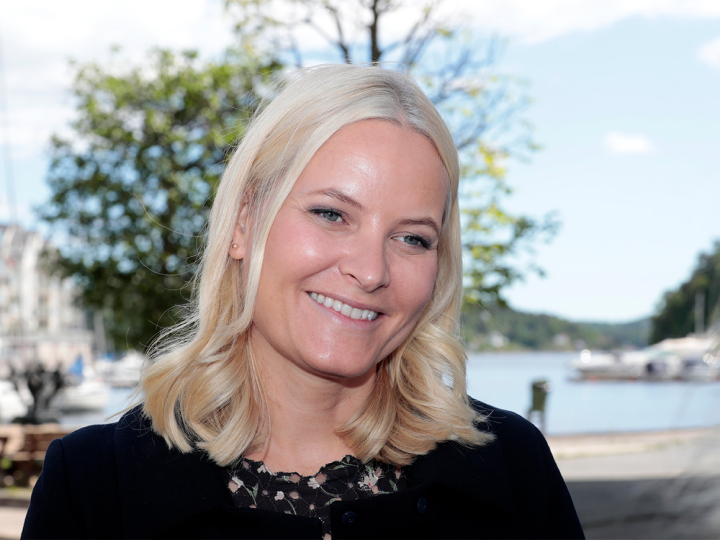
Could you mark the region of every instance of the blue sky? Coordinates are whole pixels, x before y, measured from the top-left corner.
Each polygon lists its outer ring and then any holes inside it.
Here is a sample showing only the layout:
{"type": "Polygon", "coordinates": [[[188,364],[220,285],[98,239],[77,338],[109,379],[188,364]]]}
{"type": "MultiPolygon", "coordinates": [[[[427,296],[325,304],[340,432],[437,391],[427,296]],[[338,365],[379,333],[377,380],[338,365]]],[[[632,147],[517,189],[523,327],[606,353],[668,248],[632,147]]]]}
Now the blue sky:
{"type": "MultiPolygon", "coordinates": [[[[720,1],[653,0],[498,0],[478,2],[447,0],[448,11],[468,14],[480,36],[496,33],[509,39],[497,69],[529,80],[528,94],[534,101],[524,114],[535,126],[535,139],[543,146],[528,163],[509,162],[508,180],[516,191],[505,203],[511,211],[538,216],[556,210],[563,225],[552,243],[538,245],[535,261],[548,273],[545,279],[532,277],[506,291],[511,304],[516,308],[585,320],[625,321],[651,314],[664,291],[687,279],[698,255],[720,237],[720,135],[720,1]]],[[[30,209],[49,196],[44,181],[47,166],[46,151],[50,134],[64,131],[72,115],[68,58],[102,60],[111,44],[120,44],[130,61],[139,61],[150,46],[198,47],[207,55],[215,54],[231,41],[230,24],[218,1],[108,0],[104,2],[39,0],[31,3],[13,2],[4,6],[0,29],[10,130],[0,124],[3,145],[10,135],[18,217],[25,225],[36,226],[30,209]]],[[[8,219],[5,158],[0,173],[0,222],[8,219]]]]}
{"type": "Polygon", "coordinates": [[[533,81],[529,93],[536,101],[526,114],[536,127],[536,139],[544,146],[528,164],[510,164],[509,180],[516,190],[507,205],[514,210],[533,214],[556,208],[563,226],[552,244],[538,248],[537,262],[547,271],[547,279],[532,279],[509,290],[510,302],[518,308],[556,313],[579,319],[626,320],[650,314],[664,290],[675,286],[689,275],[699,251],[710,249],[713,239],[720,239],[720,136],[720,67],[700,61],[699,50],[720,35],[719,21],[696,21],[666,18],[652,20],[635,16],[594,31],[576,31],[542,43],[510,45],[502,66],[533,81]]]}

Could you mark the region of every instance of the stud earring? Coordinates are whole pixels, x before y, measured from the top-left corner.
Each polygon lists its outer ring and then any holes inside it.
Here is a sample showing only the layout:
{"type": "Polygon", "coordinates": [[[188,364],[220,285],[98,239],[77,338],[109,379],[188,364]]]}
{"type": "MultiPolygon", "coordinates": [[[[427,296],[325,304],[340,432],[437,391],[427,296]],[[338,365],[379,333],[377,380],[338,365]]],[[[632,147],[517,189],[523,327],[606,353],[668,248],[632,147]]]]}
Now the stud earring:
{"type": "Polygon", "coordinates": [[[235,243],[232,244],[232,249],[237,249],[238,247],[239,246],[235,243]]]}

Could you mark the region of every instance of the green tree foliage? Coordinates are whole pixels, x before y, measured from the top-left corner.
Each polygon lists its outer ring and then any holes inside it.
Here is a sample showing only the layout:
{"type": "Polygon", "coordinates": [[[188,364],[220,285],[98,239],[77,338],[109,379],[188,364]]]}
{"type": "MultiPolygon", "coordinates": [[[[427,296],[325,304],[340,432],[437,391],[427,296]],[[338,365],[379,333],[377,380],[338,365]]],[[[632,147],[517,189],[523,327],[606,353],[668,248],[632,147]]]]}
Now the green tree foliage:
{"type": "Polygon", "coordinates": [[[310,54],[312,61],[370,62],[385,61],[396,62],[399,69],[408,69],[448,120],[460,153],[463,170],[464,232],[463,240],[466,253],[466,292],[469,299],[487,305],[504,303],[501,290],[530,271],[542,272],[531,264],[521,267],[517,255],[533,246],[538,239],[552,237],[558,225],[552,216],[539,219],[509,214],[502,206],[502,199],[512,192],[506,181],[505,165],[509,157],[523,158],[536,149],[529,126],[518,117],[527,102],[520,81],[500,74],[496,68],[499,45],[497,39],[481,45],[458,25],[442,15],[443,0],[226,0],[229,11],[234,15],[239,35],[280,53],[286,62],[302,66],[310,54]],[[321,44],[321,51],[308,51],[307,36],[314,36],[321,44]],[[388,37],[389,26],[405,29],[404,34],[388,37]]]}
{"type": "Polygon", "coordinates": [[[650,343],[656,343],[666,338],[683,337],[695,331],[696,325],[696,297],[704,298],[702,315],[703,319],[702,326],[707,327],[712,323],[720,323],[720,240],[718,240],[709,254],[703,253],[699,255],[697,264],[690,278],[677,289],[665,293],[656,314],[651,318],[652,324],[650,343]]]}
{"type": "Polygon", "coordinates": [[[225,152],[239,137],[256,104],[255,88],[279,66],[273,61],[260,61],[251,55],[229,52],[220,62],[202,62],[194,52],[175,53],[165,50],[152,51],[146,66],[124,66],[117,57],[109,65],[93,63],[77,66],[73,88],[77,114],[69,138],[53,137],[51,164],[48,179],[52,198],[38,211],[61,242],[61,257],[51,263],[55,268],[78,279],[82,291],[80,301],[85,306],[105,313],[106,331],[117,349],[145,347],[159,328],[173,321],[178,305],[188,302],[187,284],[192,275],[210,198],[220,177],[225,152]]]}

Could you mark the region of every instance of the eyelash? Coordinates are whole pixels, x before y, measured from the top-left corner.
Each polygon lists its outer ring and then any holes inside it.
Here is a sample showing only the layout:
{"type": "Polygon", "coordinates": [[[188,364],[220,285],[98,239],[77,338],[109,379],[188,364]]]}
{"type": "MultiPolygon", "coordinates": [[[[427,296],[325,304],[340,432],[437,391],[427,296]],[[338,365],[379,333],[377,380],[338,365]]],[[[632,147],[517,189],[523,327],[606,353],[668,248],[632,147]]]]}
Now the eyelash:
{"type": "Polygon", "coordinates": [[[413,247],[420,246],[426,250],[430,248],[430,242],[424,238],[420,236],[416,235],[404,235],[403,238],[412,238],[413,240],[417,240],[418,244],[407,244],[413,247]]]}
{"type": "Polygon", "coordinates": [[[343,222],[344,220],[342,213],[336,210],[328,208],[317,208],[315,209],[311,209],[311,213],[315,214],[332,223],[336,223],[341,222],[338,220],[328,219],[328,215],[331,215],[340,218],[343,222]]]}
{"type": "MultiPolygon", "coordinates": [[[[313,214],[318,216],[331,223],[345,222],[342,212],[329,208],[314,208],[309,211],[313,214]],[[329,215],[340,219],[329,219],[329,215]]],[[[410,238],[417,241],[417,244],[412,244],[405,242],[408,246],[413,247],[419,246],[426,250],[430,248],[431,242],[421,236],[410,234],[399,237],[409,239],[410,238]]]]}

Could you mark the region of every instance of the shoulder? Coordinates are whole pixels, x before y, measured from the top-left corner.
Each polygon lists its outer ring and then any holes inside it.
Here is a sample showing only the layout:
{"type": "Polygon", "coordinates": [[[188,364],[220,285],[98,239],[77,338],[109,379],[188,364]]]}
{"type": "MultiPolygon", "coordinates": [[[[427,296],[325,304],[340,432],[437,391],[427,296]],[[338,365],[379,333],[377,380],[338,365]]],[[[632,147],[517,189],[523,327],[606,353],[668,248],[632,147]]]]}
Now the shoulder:
{"type": "Polygon", "coordinates": [[[141,407],[136,407],[124,414],[117,422],[83,427],[54,442],[50,449],[52,453],[61,452],[65,461],[71,463],[76,462],[90,468],[101,460],[109,463],[114,461],[117,450],[128,444],[133,445],[134,441],[141,440],[146,437],[157,438],[152,432],[149,421],[142,416],[141,407]]]}
{"type": "Polygon", "coordinates": [[[582,531],[571,498],[543,435],[533,424],[517,414],[471,399],[471,405],[485,420],[477,427],[493,434],[496,438],[485,445],[470,447],[450,441],[439,444],[435,450],[417,459],[411,468],[412,482],[435,482],[449,487],[479,502],[478,507],[494,508],[496,518],[503,528],[510,527],[516,537],[582,538],[582,531]]]}
{"type": "MultiPolygon", "coordinates": [[[[141,407],[136,407],[125,414],[115,423],[85,427],[53,442],[48,450],[42,472],[33,491],[23,534],[24,538],[122,537],[125,533],[138,538],[146,536],[142,529],[153,523],[152,514],[158,507],[177,506],[178,500],[168,500],[167,493],[172,491],[184,480],[193,479],[196,468],[205,476],[206,470],[194,466],[193,456],[188,455],[186,459],[178,459],[179,453],[169,448],[163,439],[152,431],[150,421],[143,415],[141,407]]],[[[186,489],[182,498],[195,503],[190,489],[186,489]]]]}
{"type": "Polygon", "coordinates": [[[447,441],[440,444],[429,454],[419,457],[413,464],[413,470],[424,478],[435,479],[442,477],[466,491],[470,489],[474,491],[481,485],[484,489],[491,485],[497,486],[496,493],[533,483],[543,483],[548,470],[554,473],[556,467],[544,437],[532,423],[513,412],[497,408],[471,398],[471,406],[482,418],[478,425],[478,429],[492,434],[495,438],[480,446],[466,446],[453,441],[447,441]]]}
{"type": "Polygon", "coordinates": [[[545,457],[549,452],[544,436],[536,426],[526,419],[514,412],[495,407],[471,398],[470,401],[472,408],[486,420],[477,427],[492,433],[496,436],[496,441],[502,448],[503,454],[521,454],[527,456],[536,453],[545,457]]]}

